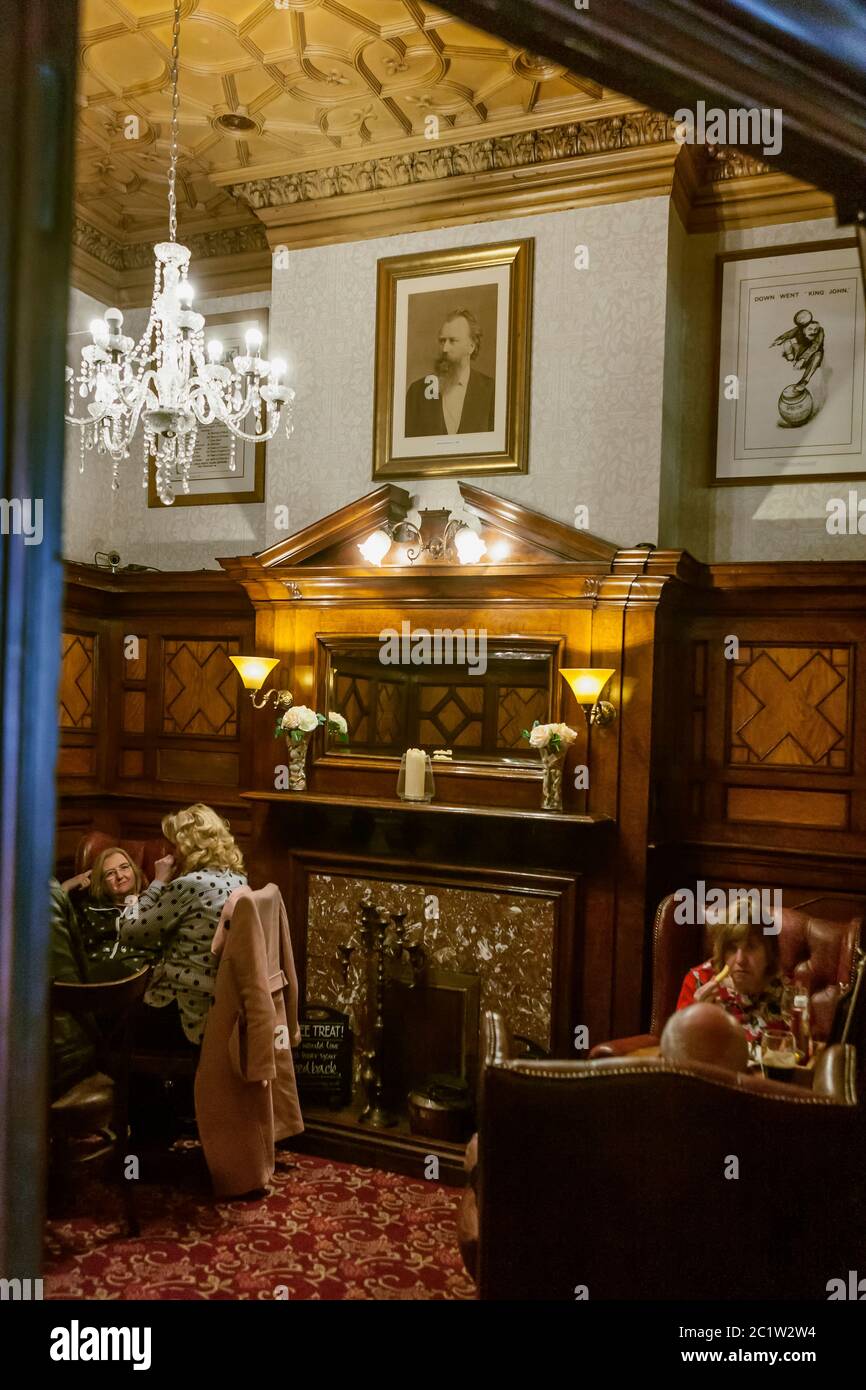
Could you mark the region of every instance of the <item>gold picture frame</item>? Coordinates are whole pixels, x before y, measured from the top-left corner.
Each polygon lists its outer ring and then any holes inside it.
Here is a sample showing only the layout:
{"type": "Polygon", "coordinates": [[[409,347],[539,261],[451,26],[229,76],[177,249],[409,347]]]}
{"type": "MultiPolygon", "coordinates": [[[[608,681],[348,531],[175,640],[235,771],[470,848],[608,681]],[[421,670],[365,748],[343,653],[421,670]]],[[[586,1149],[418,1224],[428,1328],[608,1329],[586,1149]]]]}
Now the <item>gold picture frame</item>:
{"type": "MultiPolygon", "coordinates": [[[[195,454],[199,454],[204,432],[200,425],[190,479],[190,494],[184,493],[178,485],[172,506],[228,505],[265,502],[265,486],[266,442],[252,444],[238,440],[236,446],[236,478],[232,478],[233,487],[213,488],[214,479],[203,475],[203,469],[196,473],[195,454]]],[[[208,337],[212,329],[218,328],[228,357],[241,348],[244,333],[251,328],[257,328],[263,335],[263,355],[269,356],[268,332],[269,310],[264,307],[207,316],[208,337]]],[[[148,508],[163,508],[156,489],[154,459],[148,460],[148,508]]],[[[226,434],[224,427],[217,424],[211,427],[226,434]]]]}
{"type": "Polygon", "coordinates": [[[378,264],[373,456],[373,479],[528,473],[529,416],[534,238],[526,239],[381,259],[378,264]],[[440,395],[440,385],[450,376],[452,385],[440,395]]]}

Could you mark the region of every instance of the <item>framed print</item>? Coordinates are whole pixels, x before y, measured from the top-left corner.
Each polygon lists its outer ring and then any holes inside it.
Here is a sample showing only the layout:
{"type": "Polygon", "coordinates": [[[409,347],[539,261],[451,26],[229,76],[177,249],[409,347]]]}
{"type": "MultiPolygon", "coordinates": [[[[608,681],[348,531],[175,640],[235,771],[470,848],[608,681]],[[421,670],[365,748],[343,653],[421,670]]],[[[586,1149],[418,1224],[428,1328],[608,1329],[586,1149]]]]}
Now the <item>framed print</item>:
{"type": "Polygon", "coordinates": [[[721,485],[866,477],[866,440],[864,436],[864,294],[855,239],[840,240],[741,252],[717,257],[718,357],[714,386],[717,404],[715,483],[721,485]]]}
{"type": "Polygon", "coordinates": [[[378,263],[373,469],[374,479],[527,472],[530,372],[532,287],[534,239],[382,259],[378,263]]]}
{"type": "MultiPolygon", "coordinates": [[[[232,435],[223,425],[216,423],[207,427],[199,425],[190,473],[188,494],[183,493],[180,468],[176,465],[173,476],[175,495],[173,506],[223,505],[264,501],[266,442],[256,443],[235,439],[234,471],[230,468],[232,435]]],[[[269,356],[267,307],[207,316],[207,340],[214,336],[222,342],[226,359],[245,352],[245,333],[256,327],[263,335],[262,355],[269,356]]],[[[163,507],[156,489],[154,461],[150,458],[148,473],[148,507],[163,507]]]]}

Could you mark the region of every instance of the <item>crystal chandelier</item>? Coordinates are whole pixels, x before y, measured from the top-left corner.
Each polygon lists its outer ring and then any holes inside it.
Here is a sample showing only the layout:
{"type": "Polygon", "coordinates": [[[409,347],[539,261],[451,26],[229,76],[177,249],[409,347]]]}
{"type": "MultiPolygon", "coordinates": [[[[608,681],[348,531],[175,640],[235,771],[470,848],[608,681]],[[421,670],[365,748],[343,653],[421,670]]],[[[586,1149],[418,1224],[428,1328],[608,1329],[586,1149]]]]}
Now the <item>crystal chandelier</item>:
{"type": "Polygon", "coordinates": [[[191,251],[177,242],[176,181],[178,139],[178,68],[180,0],[175,0],[172,39],[172,106],[170,160],[168,183],[169,240],[156,245],[154,290],[148,323],[138,344],[122,333],[123,314],[115,307],[89,324],[93,341],[82,350],[79,375],[68,365],[65,372],[69,393],[67,423],[81,428],[81,473],[86,448],[113,458],[112,488],[117,491],[120,460],[130,458],[130,443],[141,421],[145,458],[142,486],[147,487],[149,458],[154,458],[158,496],[165,506],[174,502],[174,484],[179,472],[184,493],[189,493],[189,473],[199,426],[223,425],[231,434],[229,470],[236,471],[236,439],[262,444],[275,436],[285,407],[287,435],[291,433],[294,391],[280,381],[287,371],[285,361],[260,357],[262,334],[254,328],[245,333],[246,352],[225,365],[222,343],[210,339],[205,358],[204,317],[192,309],[193,289],[187,277],[191,251]],[[79,396],[88,401],[86,416],[74,416],[76,384],[79,396]]]}

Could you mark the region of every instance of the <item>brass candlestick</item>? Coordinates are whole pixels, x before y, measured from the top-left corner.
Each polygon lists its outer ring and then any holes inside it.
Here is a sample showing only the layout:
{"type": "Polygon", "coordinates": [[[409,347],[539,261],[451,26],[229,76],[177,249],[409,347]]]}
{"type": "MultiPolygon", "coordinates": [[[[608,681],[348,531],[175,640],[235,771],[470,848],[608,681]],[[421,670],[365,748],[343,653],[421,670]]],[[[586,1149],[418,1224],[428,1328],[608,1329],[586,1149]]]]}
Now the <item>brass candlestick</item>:
{"type": "Polygon", "coordinates": [[[409,933],[424,935],[421,923],[413,923],[407,931],[405,924],[406,911],[390,913],[392,925],[388,923],[385,909],[375,906],[368,888],[361,899],[359,928],[348,941],[337,946],[335,957],[345,990],[349,993],[349,977],[354,953],[360,949],[364,963],[365,996],[362,1019],[357,1022],[359,1035],[363,1035],[365,1046],[359,1047],[360,1077],[366,1101],[359,1120],[374,1127],[393,1127],[399,1120],[383,1103],[384,1091],[383,1073],[385,1038],[384,1014],[386,957],[401,962],[407,959],[412,972],[412,988],[420,982],[426,969],[426,954],[422,940],[409,940],[409,933]],[[375,985],[370,981],[371,966],[375,967],[375,985]]]}
{"type": "Polygon", "coordinates": [[[361,1122],[377,1128],[392,1127],[397,1124],[397,1117],[383,1105],[384,1088],[383,1077],[384,1034],[385,958],[385,939],[388,923],[380,910],[369,903],[363,903],[362,908],[362,932],[369,963],[371,955],[375,963],[375,988],[373,996],[372,1023],[369,1038],[370,1046],[363,1052],[362,1079],[365,1087],[367,1102],[359,1118],[361,1122]]]}
{"type": "Polygon", "coordinates": [[[393,925],[392,939],[388,955],[399,963],[406,959],[412,972],[411,989],[419,984],[426,967],[426,954],[421,941],[409,942],[405,925],[406,911],[391,913],[393,925]]]}

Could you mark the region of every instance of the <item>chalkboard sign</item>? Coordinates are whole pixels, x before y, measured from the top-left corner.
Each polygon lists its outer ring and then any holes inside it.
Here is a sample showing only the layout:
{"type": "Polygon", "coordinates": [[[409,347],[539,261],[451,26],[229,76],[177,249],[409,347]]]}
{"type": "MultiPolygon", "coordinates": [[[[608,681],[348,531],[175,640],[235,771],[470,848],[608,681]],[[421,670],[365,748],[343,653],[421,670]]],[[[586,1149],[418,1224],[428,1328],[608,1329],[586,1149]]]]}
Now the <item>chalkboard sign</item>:
{"type": "Polygon", "coordinates": [[[338,1109],[350,1104],[352,1091],[352,1037],[348,1016],[323,1004],[312,1003],[307,1006],[300,1020],[301,1041],[295,1052],[295,1069],[300,1099],[310,1104],[325,1105],[338,1109]]]}

